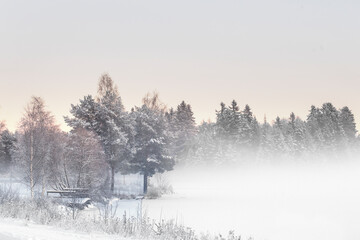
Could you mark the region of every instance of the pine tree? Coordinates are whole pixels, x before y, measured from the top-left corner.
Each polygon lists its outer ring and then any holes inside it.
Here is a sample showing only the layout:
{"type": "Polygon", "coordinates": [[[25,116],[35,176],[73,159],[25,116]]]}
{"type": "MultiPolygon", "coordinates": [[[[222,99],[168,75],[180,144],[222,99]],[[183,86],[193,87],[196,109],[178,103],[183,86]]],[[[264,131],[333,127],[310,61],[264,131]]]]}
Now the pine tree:
{"type": "Polygon", "coordinates": [[[166,121],[164,113],[156,108],[151,109],[144,104],[142,107],[136,107],[135,111],[132,114],[135,121],[135,154],[131,161],[132,171],[142,173],[144,177],[144,194],[147,194],[148,178],[152,176],[156,173],[162,173],[166,171],[172,170],[175,163],[173,158],[170,154],[169,143],[169,134],[167,130],[166,121]]]}
{"type": "Polygon", "coordinates": [[[133,134],[134,136],[133,120],[128,113],[124,111],[123,105],[117,89],[112,80],[106,73],[99,79],[98,93],[97,102],[90,95],[81,100],[79,105],[73,106],[72,104],[70,112],[73,116],[73,118],[65,117],[65,122],[74,129],[81,128],[89,130],[95,133],[99,138],[105,154],[106,161],[110,168],[111,176],[110,189],[112,193],[114,189],[115,173],[117,171],[127,172],[129,167],[128,161],[133,153],[133,134]]]}

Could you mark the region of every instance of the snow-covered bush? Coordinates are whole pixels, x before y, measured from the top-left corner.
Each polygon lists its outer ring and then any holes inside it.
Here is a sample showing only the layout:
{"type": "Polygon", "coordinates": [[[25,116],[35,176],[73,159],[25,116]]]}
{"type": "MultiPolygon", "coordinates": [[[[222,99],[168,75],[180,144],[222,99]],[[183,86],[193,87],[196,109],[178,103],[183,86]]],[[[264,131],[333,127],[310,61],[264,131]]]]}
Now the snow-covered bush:
{"type": "Polygon", "coordinates": [[[152,185],[149,185],[149,187],[148,191],[146,195],[146,198],[151,199],[156,199],[161,197],[162,195],[160,189],[152,185]]]}
{"type": "Polygon", "coordinates": [[[85,214],[78,214],[75,219],[67,206],[47,198],[21,199],[17,193],[10,188],[0,188],[0,217],[22,219],[44,225],[50,225],[62,228],[74,230],[82,232],[94,232],[118,235],[122,237],[127,237],[143,239],[163,240],[168,239],[197,240],[234,240],[241,239],[230,232],[227,237],[206,235],[197,236],[193,229],[177,224],[175,220],[165,221],[166,220],[155,221],[145,216],[137,218],[133,217],[128,217],[125,213],[121,218],[116,214],[117,206],[113,204],[111,200],[105,201],[98,204],[103,204],[105,210],[97,216],[92,218],[85,214]]]}
{"type": "Polygon", "coordinates": [[[19,194],[18,192],[13,190],[9,187],[0,186],[0,204],[6,203],[9,202],[18,201],[19,199],[19,194]]]}
{"type": "Polygon", "coordinates": [[[167,194],[171,194],[173,193],[173,189],[167,178],[162,174],[155,174],[151,179],[151,183],[150,181],[148,192],[146,196],[147,198],[152,199],[156,199],[161,197],[162,195],[167,194]]]}

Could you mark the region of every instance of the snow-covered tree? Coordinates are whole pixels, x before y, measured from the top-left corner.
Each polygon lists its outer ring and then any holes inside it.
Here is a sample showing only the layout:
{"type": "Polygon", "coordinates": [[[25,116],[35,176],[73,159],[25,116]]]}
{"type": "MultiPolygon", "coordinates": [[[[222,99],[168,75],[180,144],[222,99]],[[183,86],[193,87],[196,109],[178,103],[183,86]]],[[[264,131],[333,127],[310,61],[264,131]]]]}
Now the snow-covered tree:
{"type": "Polygon", "coordinates": [[[255,151],[259,144],[260,138],[260,131],[259,124],[257,120],[253,115],[253,114],[249,105],[246,105],[240,116],[240,129],[239,127],[240,135],[241,148],[250,153],[254,151],[255,151]]]}
{"type": "Polygon", "coordinates": [[[62,184],[68,187],[85,188],[89,188],[94,189],[103,185],[108,175],[106,173],[106,165],[104,153],[100,144],[99,137],[92,132],[82,128],[75,129],[69,134],[65,150],[64,157],[62,164],[63,173],[62,184]]]}
{"type": "Polygon", "coordinates": [[[144,194],[147,194],[148,178],[152,176],[156,173],[162,173],[166,171],[172,170],[175,163],[173,158],[170,154],[169,143],[169,134],[167,130],[167,124],[165,116],[163,112],[156,108],[150,108],[145,104],[141,107],[136,107],[132,114],[135,121],[135,128],[136,132],[135,137],[135,155],[131,161],[132,171],[141,173],[144,177],[144,194]]]}
{"type": "Polygon", "coordinates": [[[239,137],[240,129],[240,120],[241,122],[239,108],[237,102],[233,99],[230,106],[226,107],[224,103],[220,104],[221,108],[220,111],[216,111],[217,120],[216,121],[217,129],[217,133],[220,138],[227,142],[227,144],[231,143],[234,144],[238,141],[239,137]]]}
{"type": "Polygon", "coordinates": [[[271,125],[267,122],[267,119],[265,115],[264,117],[264,122],[260,127],[260,133],[259,150],[257,154],[257,158],[262,161],[266,160],[267,161],[268,161],[272,154],[272,141],[273,141],[271,137],[272,137],[271,133],[272,129],[271,125]]]}
{"type": "Polygon", "coordinates": [[[356,129],[356,125],[354,116],[350,109],[346,106],[340,109],[340,114],[339,119],[341,127],[348,142],[349,143],[353,143],[355,140],[357,131],[356,129]]]}
{"type": "Polygon", "coordinates": [[[182,101],[177,107],[176,111],[172,113],[171,112],[167,114],[168,118],[172,116],[168,122],[169,124],[169,129],[172,133],[172,150],[178,162],[180,159],[185,160],[189,157],[190,150],[193,146],[194,142],[194,138],[196,134],[196,130],[195,119],[190,105],[182,101]]]}
{"type": "Polygon", "coordinates": [[[341,136],[340,124],[339,119],[339,113],[337,109],[330,103],[324,103],[321,109],[322,117],[321,122],[322,120],[322,129],[325,140],[329,143],[333,143],[337,141],[341,136]]]}
{"type": "Polygon", "coordinates": [[[227,139],[230,135],[231,130],[230,129],[230,117],[231,115],[229,110],[223,102],[220,103],[220,107],[221,107],[219,111],[217,109],[216,114],[216,119],[217,137],[219,137],[221,139],[227,139]]]}
{"type": "Polygon", "coordinates": [[[132,145],[133,134],[134,132],[132,120],[128,113],[124,111],[123,105],[117,89],[112,80],[109,76],[105,74],[100,78],[98,90],[98,97],[96,102],[90,95],[81,100],[79,105],[72,105],[70,112],[73,116],[73,118],[65,117],[66,123],[74,129],[79,128],[84,128],[96,134],[99,138],[105,154],[105,158],[110,168],[111,175],[110,180],[110,190],[113,191],[114,187],[114,182],[115,172],[118,171],[126,172],[128,168],[128,160],[130,159],[133,152],[132,145]]]}
{"type": "Polygon", "coordinates": [[[238,137],[239,133],[238,129],[239,115],[239,110],[236,101],[233,101],[231,107],[226,107],[225,103],[220,103],[220,110],[216,111],[216,121],[215,125],[216,129],[216,141],[218,146],[217,151],[218,160],[216,162],[220,163],[221,162],[233,161],[236,157],[236,151],[235,149],[238,142],[238,137]]]}
{"type": "Polygon", "coordinates": [[[15,151],[16,140],[15,135],[10,132],[9,130],[5,129],[6,130],[0,131],[0,171],[3,172],[7,171],[10,166],[12,162],[12,157],[14,149],[15,151]]]}
{"type": "Polygon", "coordinates": [[[216,164],[221,159],[218,155],[218,148],[216,136],[216,127],[215,123],[209,122],[204,122],[206,121],[202,122],[200,126],[198,126],[198,132],[195,138],[195,151],[194,155],[192,159],[192,163],[199,164],[216,164]]]}
{"type": "Polygon", "coordinates": [[[307,147],[307,136],[306,131],[307,131],[305,122],[303,121],[292,112],[289,119],[286,132],[286,137],[288,146],[290,150],[290,156],[293,157],[297,158],[303,155],[303,154],[307,147]]]}
{"type": "Polygon", "coordinates": [[[22,117],[18,131],[18,141],[16,154],[16,158],[18,165],[22,171],[23,175],[31,190],[31,197],[34,197],[34,187],[41,181],[43,191],[42,192],[44,195],[47,182],[47,177],[50,173],[46,171],[51,158],[49,151],[53,142],[52,139],[53,133],[59,129],[58,125],[55,124],[54,118],[49,111],[46,111],[44,101],[39,97],[32,97],[31,101],[26,108],[23,117],[22,117]]]}
{"type": "Polygon", "coordinates": [[[288,144],[286,140],[286,130],[285,128],[287,123],[286,120],[282,119],[278,116],[275,121],[273,125],[271,139],[272,137],[272,151],[273,157],[277,160],[281,160],[285,157],[286,159],[289,155],[290,150],[288,144]]]}
{"type": "Polygon", "coordinates": [[[314,153],[319,151],[323,148],[324,142],[324,138],[322,133],[321,126],[323,125],[321,121],[322,121],[320,109],[315,107],[316,106],[312,105],[308,115],[306,125],[307,123],[307,128],[309,131],[311,138],[310,140],[311,146],[309,147],[310,151],[314,153]]]}

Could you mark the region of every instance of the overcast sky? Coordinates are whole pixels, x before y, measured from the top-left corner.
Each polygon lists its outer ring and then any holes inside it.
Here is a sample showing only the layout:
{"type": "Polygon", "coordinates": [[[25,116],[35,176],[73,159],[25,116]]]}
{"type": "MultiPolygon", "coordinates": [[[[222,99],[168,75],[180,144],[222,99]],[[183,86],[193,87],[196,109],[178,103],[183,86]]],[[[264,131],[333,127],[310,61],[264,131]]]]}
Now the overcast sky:
{"type": "Polygon", "coordinates": [[[133,106],[141,104],[141,98],[149,91],[157,90],[162,100],[170,107],[175,107],[183,100],[192,105],[197,122],[209,119],[215,120],[215,112],[221,101],[229,105],[232,99],[236,99],[242,109],[248,103],[261,123],[265,114],[269,122],[277,116],[286,117],[293,111],[304,120],[312,104],[318,106],[329,101],[339,108],[346,105],[352,109],[359,125],[360,118],[360,1],[332,0],[284,0],[214,1],[210,0],[152,1],[148,0],[80,1],[32,1],[0,0],[0,120],[5,120],[11,130],[15,129],[32,95],[41,96],[62,127],[66,129],[62,116],[69,114],[70,104],[76,104],[84,95],[91,94],[95,95],[99,76],[105,72],[109,73],[118,86],[125,106],[129,109],[133,106]]]}

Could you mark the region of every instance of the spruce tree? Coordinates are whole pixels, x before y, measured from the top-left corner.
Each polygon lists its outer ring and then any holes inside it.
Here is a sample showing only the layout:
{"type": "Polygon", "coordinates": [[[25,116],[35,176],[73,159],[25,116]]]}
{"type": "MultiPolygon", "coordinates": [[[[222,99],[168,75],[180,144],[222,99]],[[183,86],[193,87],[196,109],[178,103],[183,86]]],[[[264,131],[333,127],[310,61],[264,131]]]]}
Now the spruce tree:
{"type": "Polygon", "coordinates": [[[321,114],[321,122],[320,129],[321,129],[325,144],[325,148],[324,150],[328,153],[334,152],[337,150],[339,150],[340,144],[344,137],[343,131],[341,131],[339,112],[331,103],[323,103],[321,110],[320,108],[321,114]]]}
{"type": "Polygon", "coordinates": [[[177,160],[182,159],[187,159],[189,156],[189,152],[193,144],[193,141],[196,134],[196,128],[194,115],[192,111],[191,106],[183,101],[177,106],[176,110],[173,114],[173,121],[170,122],[170,129],[173,129],[174,134],[173,145],[173,152],[175,153],[177,160]]]}
{"type": "Polygon", "coordinates": [[[323,135],[321,128],[323,126],[322,119],[322,115],[319,108],[317,108],[313,105],[312,105],[308,115],[306,125],[307,123],[307,128],[311,137],[309,141],[311,144],[310,148],[312,153],[318,152],[318,151],[322,149],[325,144],[324,138],[323,135]]]}
{"type": "Polygon", "coordinates": [[[13,134],[8,130],[6,129],[0,133],[0,159],[1,169],[0,171],[5,171],[8,169],[12,162],[13,157],[12,156],[14,151],[16,147],[16,143],[17,139],[16,139],[14,134],[13,134]]]}
{"type": "Polygon", "coordinates": [[[243,149],[247,151],[251,150],[256,141],[258,128],[256,119],[254,119],[250,106],[246,104],[245,109],[241,112],[240,116],[239,129],[239,139],[240,145],[243,149]]]}
{"type": "Polygon", "coordinates": [[[215,124],[211,122],[205,122],[204,120],[198,128],[198,133],[197,133],[195,142],[196,144],[195,148],[196,148],[194,156],[196,163],[201,163],[210,164],[219,163],[218,159],[219,160],[221,160],[221,155],[219,159],[217,155],[218,151],[218,146],[216,140],[216,128],[215,124]]]}
{"type": "Polygon", "coordinates": [[[356,129],[356,125],[355,121],[354,116],[351,111],[347,106],[345,106],[340,110],[340,114],[339,119],[342,130],[343,130],[348,142],[351,143],[353,143],[356,137],[357,130],[356,129]]]}

